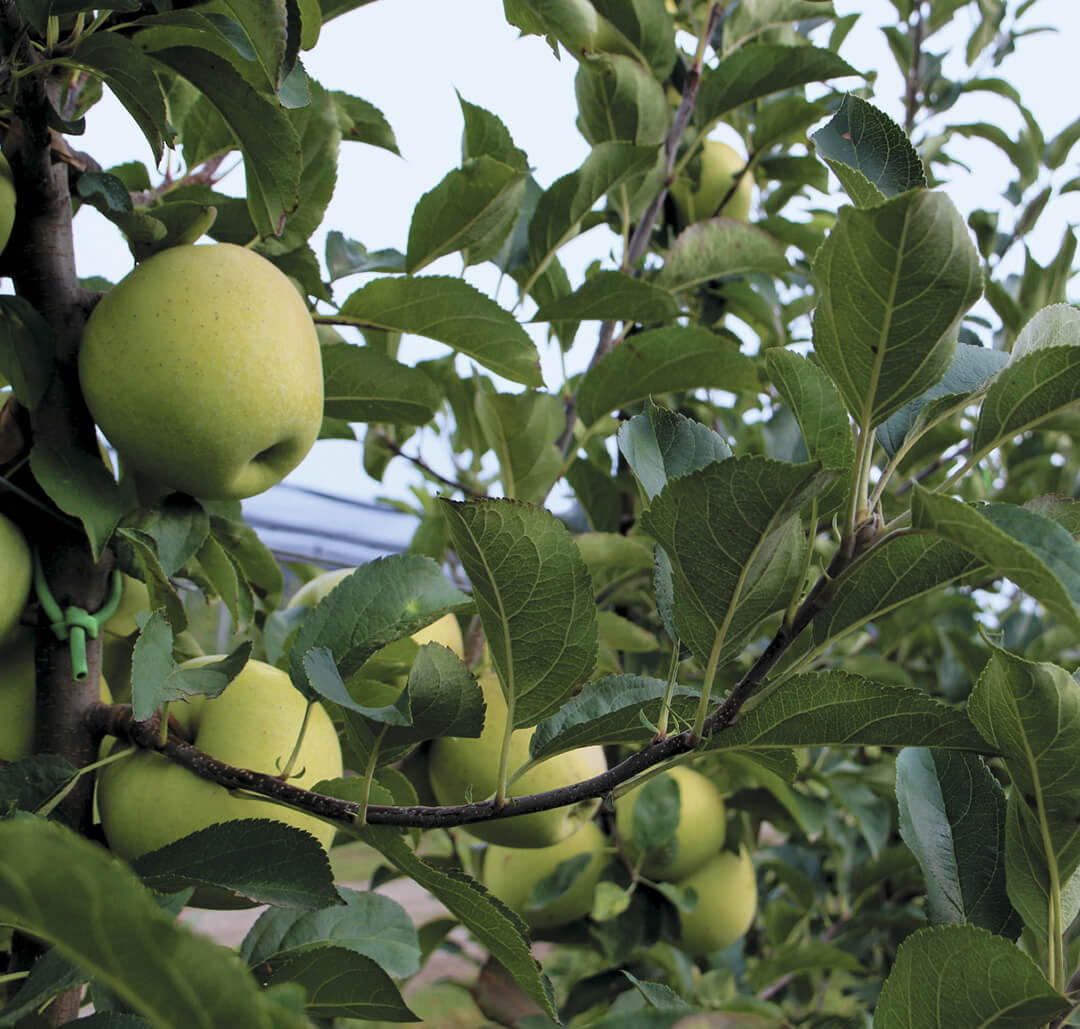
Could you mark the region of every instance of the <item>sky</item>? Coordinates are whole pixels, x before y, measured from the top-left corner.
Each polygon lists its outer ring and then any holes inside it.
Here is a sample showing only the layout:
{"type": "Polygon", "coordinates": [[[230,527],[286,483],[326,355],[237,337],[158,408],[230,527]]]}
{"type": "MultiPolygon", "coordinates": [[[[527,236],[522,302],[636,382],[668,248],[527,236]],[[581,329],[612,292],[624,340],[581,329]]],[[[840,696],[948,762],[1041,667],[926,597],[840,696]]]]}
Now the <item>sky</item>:
{"type": "MultiPolygon", "coordinates": [[[[327,230],[336,230],[374,250],[388,246],[404,250],[412,210],[418,199],[460,163],[461,116],[458,95],[497,114],[529,157],[538,181],[545,186],[580,165],[589,147],[577,131],[573,81],[576,63],[564,54],[560,62],[541,38],[521,36],[503,17],[502,0],[379,0],[328,23],[316,48],[303,56],[306,70],[326,88],[345,90],[380,107],[395,132],[402,156],[364,145],[343,145],[337,187],[323,226],[311,241],[320,255],[327,230]]],[[[1080,4],[1074,0],[1040,0],[1024,19],[1023,26],[1054,25],[1059,33],[1030,35],[1001,71],[986,70],[1013,83],[1050,137],[1080,114],[1071,89],[1080,34],[1080,4]]],[[[322,440],[288,482],[367,500],[385,493],[399,497],[414,478],[404,461],[394,461],[383,485],[370,480],[361,469],[359,445],[322,440]]],[[[899,117],[900,81],[877,26],[892,23],[895,11],[887,0],[834,0],[836,12],[863,15],[842,52],[857,69],[879,71],[876,104],[899,117]]],[[[84,207],[76,219],[76,250],[80,274],[119,279],[133,265],[126,246],[113,228],[94,211],[84,207]]],[[[990,145],[976,140],[961,150],[973,173],[958,172],[946,188],[965,214],[973,206],[995,207],[1010,177],[1009,169],[990,145]]],[[[151,161],[145,141],[114,101],[90,112],[87,134],[76,143],[106,166],[135,158],[151,161]]],[[[1052,257],[1066,224],[1080,223],[1080,192],[1057,199],[1033,242],[1034,256],[1044,263],[1052,257]]],[[[950,112],[951,120],[990,120],[1015,135],[1021,121],[1010,104],[987,94],[972,94],[950,112]]],[[[610,259],[615,237],[600,230],[582,236],[559,254],[576,285],[590,260],[610,259]]],[[[594,327],[584,326],[567,360],[571,367],[583,367],[595,339],[594,327]]],[[[562,374],[555,349],[545,347],[542,363],[548,388],[558,387],[562,374]]],[[[444,353],[444,347],[424,341],[411,341],[402,352],[405,359],[444,353]]],[[[425,274],[460,274],[460,259],[452,255],[425,269],[425,274]]],[[[487,292],[496,282],[492,269],[470,269],[466,278],[487,292]]],[[[364,283],[363,277],[351,277],[335,287],[338,302],[364,283]]],[[[1080,176],[1080,145],[1056,180],[1080,176]]],[[[969,34],[973,15],[964,13],[957,27],[962,38],[969,34]]],[[[496,299],[511,308],[516,297],[505,286],[496,299]]]]}

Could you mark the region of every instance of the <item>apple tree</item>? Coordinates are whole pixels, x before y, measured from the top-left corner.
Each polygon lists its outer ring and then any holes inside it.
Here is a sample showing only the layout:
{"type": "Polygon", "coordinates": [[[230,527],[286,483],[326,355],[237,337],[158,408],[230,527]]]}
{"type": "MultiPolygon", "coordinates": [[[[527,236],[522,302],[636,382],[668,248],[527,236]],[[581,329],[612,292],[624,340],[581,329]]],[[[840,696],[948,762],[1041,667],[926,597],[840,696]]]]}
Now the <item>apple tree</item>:
{"type": "Polygon", "coordinates": [[[1049,138],[1007,75],[1044,5],[1036,0],[892,0],[892,22],[875,31],[895,68],[866,67],[863,17],[814,0],[504,0],[501,17],[573,74],[585,160],[544,182],[498,112],[460,96],[461,158],[417,204],[400,248],[375,250],[324,222],[346,148],[397,149],[392,125],[370,101],[318,83],[303,58],[342,23],[362,29],[369,0],[0,0],[0,237],[0,377],[0,1019],[0,1026],[332,1026],[448,1021],[409,980],[448,947],[474,956],[473,1021],[513,1026],[1037,1027],[1070,1025],[1080,994],[1080,693],[1079,314],[1069,299],[1077,239],[1064,224],[1046,264],[1030,248],[1074,191],[1079,118],[1049,138]],[[367,477],[409,464],[415,529],[407,552],[334,573],[278,560],[245,521],[240,500],[281,480],[318,440],[351,440],[367,477]],[[107,86],[146,140],[143,151],[107,168],[79,146],[107,86]],[[128,244],[136,270],[118,284],[76,261],[72,222],[90,207],[128,244]],[[266,907],[236,950],[177,924],[183,907],[266,907]],[[970,155],[992,153],[1007,170],[995,203],[978,208],[953,184],[970,155]],[[446,909],[424,923],[377,887],[410,879],[446,909]],[[372,854],[369,890],[338,882],[339,853],[372,854]],[[597,258],[577,273],[565,248],[586,235],[597,258]],[[437,357],[410,358],[412,336],[439,344],[437,357]],[[222,183],[239,161],[243,188],[222,183]]]}

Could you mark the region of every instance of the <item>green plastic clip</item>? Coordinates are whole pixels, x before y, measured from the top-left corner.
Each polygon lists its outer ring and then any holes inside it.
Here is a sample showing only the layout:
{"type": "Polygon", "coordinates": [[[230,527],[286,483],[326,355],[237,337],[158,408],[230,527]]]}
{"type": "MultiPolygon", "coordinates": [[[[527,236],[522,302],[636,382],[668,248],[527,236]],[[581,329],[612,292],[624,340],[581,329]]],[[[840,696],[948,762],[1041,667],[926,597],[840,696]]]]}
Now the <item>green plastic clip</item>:
{"type": "Polygon", "coordinates": [[[35,549],[34,560],[35,567],[34,584],[37,597],[50,622],[50,628],[58,640],[69,640],[72,672],[75,681],[84,681],[88,674],[86,655],[86,637],[97,638],[101,627],[115,612],[120,602],[122,587],[122,577],[118,569],[111,572],[110,594],[104,604],[95,614],[90,614],[83,608],[73,605],[63,610],[52,595],[47,583],[39,553],[35,549]]]}

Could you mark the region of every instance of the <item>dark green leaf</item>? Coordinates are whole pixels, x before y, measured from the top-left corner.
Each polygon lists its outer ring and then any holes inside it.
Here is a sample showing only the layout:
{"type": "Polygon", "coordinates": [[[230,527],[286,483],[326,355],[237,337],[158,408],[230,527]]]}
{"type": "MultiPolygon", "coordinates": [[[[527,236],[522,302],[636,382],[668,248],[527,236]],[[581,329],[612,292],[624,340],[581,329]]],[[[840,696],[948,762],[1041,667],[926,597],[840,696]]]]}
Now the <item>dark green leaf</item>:
{"type": "Polygon", "coordinates": [[[387,422],[395,424],[421,425],[430,421],[441,402],[441,395],[432,380],[422,372],[393,360],[377,349],[347,344],[333,344],[321,347],[324,387],[324,411],[327,416],[351,422],[387,422]]]}

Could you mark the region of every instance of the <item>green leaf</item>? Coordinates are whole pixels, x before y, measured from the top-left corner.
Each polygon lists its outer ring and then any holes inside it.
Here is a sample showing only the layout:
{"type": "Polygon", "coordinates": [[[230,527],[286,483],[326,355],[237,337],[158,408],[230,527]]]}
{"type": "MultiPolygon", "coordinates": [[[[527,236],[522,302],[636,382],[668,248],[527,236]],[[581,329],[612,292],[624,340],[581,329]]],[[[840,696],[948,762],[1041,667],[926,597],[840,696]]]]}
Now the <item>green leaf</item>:
{"type": "Polygon", "coordinates": [[[642,145],[657,145],[663,142],[669,127],[671,112],[663,87],[640,63],[624,55],[599,55],[582,59],[575,80],[575,91],[579,112],[578,127],[590,145],[612,140],[642,145]]]}
{"type": "Polygon", "coordinates": [[[211,520],[206,511],[198,501],[184,494],[169,494],[153,509],[145,514],[137,523],[138,530],[153,540],[158,559],[165,575],[175,575],[189,559],[195,556],[210,533],[211,520]]]}
{"type": "Polygon", "coordinates": [[[360,142],[386,149],[392,153],[400,155],[393,131],[382,112],[369,102],[341,91],[330,92],[337,109],[339,130],[343,142],[360,142]]]}
{"type": "Polygon", "coordinates": [[[799,509],[833,480],[837,473],[823,469],[816,463],[793,465],[756,456],[740,456],[709,464],[688,475],[670,480],[642,516],[642,527],[659,542],[672,563],[675,621],[680,638],[704,664],[718,642],[729,644],[727,633],[741,603],[750,603],[756,620],[789,603],[790,595],[781,595],[791,579],[772,562],[781,549],[786,553],[793,542],[791,521],[798,518],[799,509]]]}
{"type": "Polygon", "coordinates": [[[1055,992],[1031,959],[1010,942],[974,926],[946,926],[919,930],[901,943],[891,972],[881,992],[874,1015],[874,1029],[975,1029],[992,1026],[996,1029],[1026,1029],[1043,1024],[1070,1007],[1068,1000],[1055,992]]]}
{"type": "Polygon", "coordinates": [[[981,294],[981,263],[961,217],[945,194],[913,190],[866,211],[843,207],[833,230],[814,258],[813,271],[822,291],[814,319],[814,341],[817,358],[838,387],[857,424],[869,430],[939,381],[952,362],[960,318],[981,294]]]}
{"type": "Polygon", "coordinates": [[[930,532],[961,547],[1010,579],[1069,625],[1080,630],[1080,545],[1061,525],[1030,510],[1007,504],[973,507],[949,497],[935,495],[916,485],[912,500],[912,524],[915,529],[930,532]]]}
{"type": "Polygon", "coordinates": [[[645,412],[623,423],[618,432],[619,448],[648,497],[653,500],[670,480],[697,470],[714,461],[721,461],[731,457],[731,448],[723,437],[708,427],[687,417],[658,406],[649,401],[645,412]]]}
{"type": "Polygon", "coordinates": [[[928,915],[931,925],[964,924],[977,926],[1014,940],[1022,927],[1007,894],[1004,860],[1005,826],[1005,795],[999,783],[979,755],[911,747],[904,749],[897,758],[896,796],[899,803],[901,835],[920,863],[926,883],[928,915]]]}
{"type": "Polygon", "coordinates": [[[676,58],[676,48],[673,22],[667,12],[651,0],[592,0],[596,10],[607,22],[597,34],[596,44],[599,49],[631,54],[649,67],[656,81],[663,81],[669,76],[676,58]]]}
{"type": "Polygon", "coordinates": [[[156,164],[161,162],[164,143],[171,143],[174,133],[168,118],[160,85],[157,78],[153,61],[148,58],[140,47],[124,36],[111,32],[96,32],[82,37],[70,61],[101,76],[135,121],[149,144],[156,164]]]}
{"type": "Polygon", "coordinates": [[[578,233],[581,222],[597,202],[617,185],[651,169],[656,161],[657,147],[618,142],[605,142],[595,146],[580,168],[556,180],[540,197],[528,229],[528,263],[535,276],[540,273],[559,248],[578,233]]]}
{"type": "Polygon", "coordinates": [[[973,440],[975,453],[985,453],[1001,442],[1016,436],[1080,399],[1080,312],[1069,305],[1058,304],[1040,310],[1025,326],[1017,338],[1008,362],[991,383],[981,406],[973,440]]]}
{"type": "Polygon", "coordinates": [[[562,401],[556,395],[536,390],[527,390],[517,394],[478,392],[475,403],[476,417],[487,443],[499,458],[499,479],[506,497],[524,501],[543,502],[558,477],[562,464],[562,453],[555,444],[566,424],[562,401]]]}
{"type": "Polygon", "coordinates": [[[372,347],[338,343],[321,347],[324,388],[324,412],[326,416],[352,422],[387,422],[395,424],[422,425],[431,420],[441,403],[441,394],[433,381],[421,371],[401,364],[372,347]]]}
{"type": "Polygon", "coordinates": [[[136,504],[128,489],[119,487],[98,456],[68,447],[61,450],[55,448],[43,437],[33,445],[30,456],[30,466],[35,479],[60,510],[80,520],[87,535],[95,561],[99,558],[121,520],[136,504]]]}
{"type": "Polygon", "coordinates": [[[205,95],[233,131],[244,153],[248,211],[259,236],[275,236],[283,230],[285,219],[298,206],[302,151],[300,140],[287,113],[252,87],[228,61],[206,50],[181,46],[158,50],[152,56],[185,78],[205,95]]]}
{"type": "Polygon", "coordinates": [[[835,600],[817,615],[812,624],[814,646],[822,648],[830,641],[911,601],[935,591],[945,585],[963,580],[985,567],[983,561],[966,551],[959,542],[920,535],[904,535],[892,539],[879,546],[845,577],[844,586],[835,600]]]}
{"type": "MultiPolygon", "coordinates": [[[[556,712],[538,723],[530,742],[530,757],[537,760],[588,745],[644,745],[656,735],[655,723],[667,688],[665,681],[640,675],[624,674],[606,676],[588,683],[556,712]]],[[[675,719],[691,724],[698,702],[698,692],[677,686],[672,704],[675,719]]]]}
{"type": "Polygon", "coordinates": [[[556,298],[539,306],[533,321],[544,322],[563,320],[606,320],[652,324],[672,321],[679,315],[681,307],[669,291],[623,272],[610,270],[597,272],[588,278],[580,288],[568,296],[556,298]]]}
{"type": "Polygon", "coordinates": [[[360,838],[378,850],[402,872],[417,882],[446,906],[490,954],[503,964],[520,986],[553,1019],[556,1015],[551,985],[530,952],[524,922],[484,890],[475,880],[455,871],[438,869],[417,857],[396,830],[388,827],[369,827],[351,830],[360,838]]]}
{"type": "Polygon", "coordinates": [[[755,965],[748,976],[748,982],[752,990],[760,991],[786,976],[796,976],[816,971],[844,970],[850,972],[867,972],[865,968],[856,956],[834,945],[825,942],[812,940],[786,944],[755,965]]]}
{"type": "Polygon", "coordinates": [[[130,870],[99,846],[54,823],[24,815],[0,822],[0,917],[55,947],[160,1029],[211,1029],[224,1025],[249,1026],[253,1029],[302,1029],[307,1023],[258,989],[246,967],[233,952],[178,926],[130,870]]]}
{"type": "Polygon", "coordinates": [[[946,397],[951,402],[942,406],[951,407],[965,396],[979,391],[1002,367],[1009,358],[1004,352],[973,345],[958,344],[951,366],[941,380],[920,396],[911,401],[878,426],[876,437],[889,456],[894,456],[911,430],[924,426],[927,417],[932,416],[937,407],[931,403],[946,397]]]}
{"type": "Polygon", "coordinates": [[[274,904],[279,908],[315,910],[338,902],[328,859],[320,843],[307,832],[271,819],[244,819],[210,825],[133,861],[133,870],[148,887],[163,893],[173,893],[194,886],[211,886],[256,903],[274,904]]]}
{"type": "Polygon", "coordinates": [[[482,500],[455,502],[444,499],[439,501],[448,523],[451,539],[472,588],[493,663],[509,705],[514,729],[531,726],[559,705],[569,692],[584,681],[596,662],[597,647],[596,608],[587,569],[566,528],[549,512],[509,500],[482,500]]]}
{"type": "Polygon", "coordinates": [[[459,93],[458,97],[464,120],[464,128],[462,144],[462,160],[481,157],[485,155],[523,172],[527,172],[529,168],[528,156],[514,144],[508,129],[499,117],[483,108],[466,101],[459,93]]]}
{"type": "Polygon", "coordinates": [[[363,326],[420,335],[442,342],[510,380],[530,386],[542,386],[535,344],[511,314],[470,284],[455,278],[430,276],[377,279],[352,294],[341,307],[340,316],[355,320],[363,326]]]}
{"type": "Polygon", "coordinates": [[[439,184],[421,197],[414,209],[410,225],[405,268],[411,275],[443,255],[475,247],[482,248],[493,240],[498,248],[507,234],[523,198],[526,171],[503,163],[489,156],[466,159],[461,168],[450,171],[439,184]]]}
{"type": "Polygon", "coordinates": [[[287,24],[286,0],[222,0],[224,6],[243,30],[271,91],[276,93],[290,69],[287,62],[288,29],[287,24]]]}
{"type": "Polygon", "coordinates": [[[369,253],[363,245],[353,240],[347,240],[340,231],[332,231],[327,234],[326,247],[326,261],[331,281],[353,274],[365,272],[404,272],[405,256],[398,251],[390,249],[369,253]]]}
{"type": "Polygon", "coordinates": [[[0,819],[17,810],[35,812],[75,777],[76,770],[65,758],[55,754],[35,754],[17,760],[0,767],[0,819]]]}
{"type": "Polygon", "coordinates": [[[0,375],[10,382],[19,401],[30,410],[36,408],[43,398],[52,374],[52,336],[48,324],[30,303],[20,297],[5,295],[0,298],[0,375]]]}
{"type": "Polygon", "coordinates": [[[447,581],[438,565],[430,558],[417,555],[393,555],[364,564],[343,580],[307,614],[290,651],[290,673],[293,683],[309,698],[312,694],[303,658],[311,649],[324,648],[330,652],[342,679],[349,679],[370,656],[387,644],[408,636],[450,611],[462,607],[469,599],[447,581]]]}
{"type": "Polygon", "coordinates": [[[759,228],[735,219],[720,217],[699,221],[685,229],[676,239],[666,254],[664,263],[656,277],[657,284],[674,292],[686,290],[714,279],[745,275],[753,271],[783,278],[791,271],[779,242],[759,228]]]}
{"type": "Polygon", "coordinates": [[[589,427],[607,413],[655,394],[687,390],[718,388],[738,394],[755,394],[759,387],[753,360],[740,352],[731,341],[706,329],[674,326],[639,333],[625,339],[587,371],[579,386],[578,411],[584,424],[589,427]]]}
{"type": "Polygon", "coordinates": [[[917,152],[901,128],[879,109],[852,93],[844,97],[834,118],[812,137],[817,151],[833,170],[856,205],[863,208],[879,205],[882,201],[927,184],[925,173],[917,152]]]}
{"type": "Polygon", "coordinates": [[[1037,846],[1024,848],[1041,856],[1041,866],[1028,869],[1025,875],[1014,874],[1015,861],[1009,861],[1009,896],[1027,923],[1046,934],[1051,864],[1058,881],[1063,885],[1080,865],[1080,793],[1076,786],[1080,772],[1080,686],[1065,669],[1051,664],[1029,662],[996,647],[969,696],[968,713],[978,730],[1003,757],[1012,783],[1015,803],[1024,810],[1025,820],[1015,821],[1021,811],[1010,811],[1010,834],[1015,838],[1017,831],[1036,838],[1037,846]],[[1046,854],[1043,843],[1050,842],[1052,853],[1046,854]]]}
{"type": "Polygon", "coordinates": [[[165,703],[196,695],[215,697],[221,694],[229,683],[240,673],[251,656],[252,644],[250,640],[243,641],[225,658],[196,668],[182,669],[173,657],[174,633],[163,610],[154,610],[143,625],[134,646],[131,671],[133,715],[139,721],[147,719],[165,703]]]}
{"type": "Polygon", "coordinates": [[[402,1022],[420,1022],[419,1018],[407,1006],[391,977],[372,959],[335,944],[282,955],[261,964],[258,970],[260,979],[264,985],[272,987],[285,983],[295,983],[303,987],[306,995],[305,1012],[313,1018],[328,1020],[340,1018],[402,1022]]]}
{"type": "Polygon", "coordinates": [[[386,973],[397,978],[407,978],[420,969],[420,945],[416,929],[404,908],[390,897],[371,891],[360,891],[338,887],[339,898],[332,905],[316,910],[298,912],[281,908],[267,909],[249,930],[240,948],[240,955],[253,969],[261,963],[323,945],[331,939],[335,945],[365,956],[377,963],[386,973]]]}
{"type": "Polygon", "coordinates": [[[832,51],[811,46],[786,46],[771,44],[758,44],[727,53],[717,65],[704,70],[694,112],[694,122],[706,126],[714,124],[726,114],[745,103],[772,94],[832,78],[859,74],[848,63],[832,51]]]}
{"type": "Polygon", "coordinates": [[[839,671],[803,673],[785,681],[748,710],[743,709],[737,722],[709,738],[709,748],[752,750],[812,746],[925,746],[982,752],[990,749],[964,713],[914,688],[878,684],[863,677],[839,671]]]}

